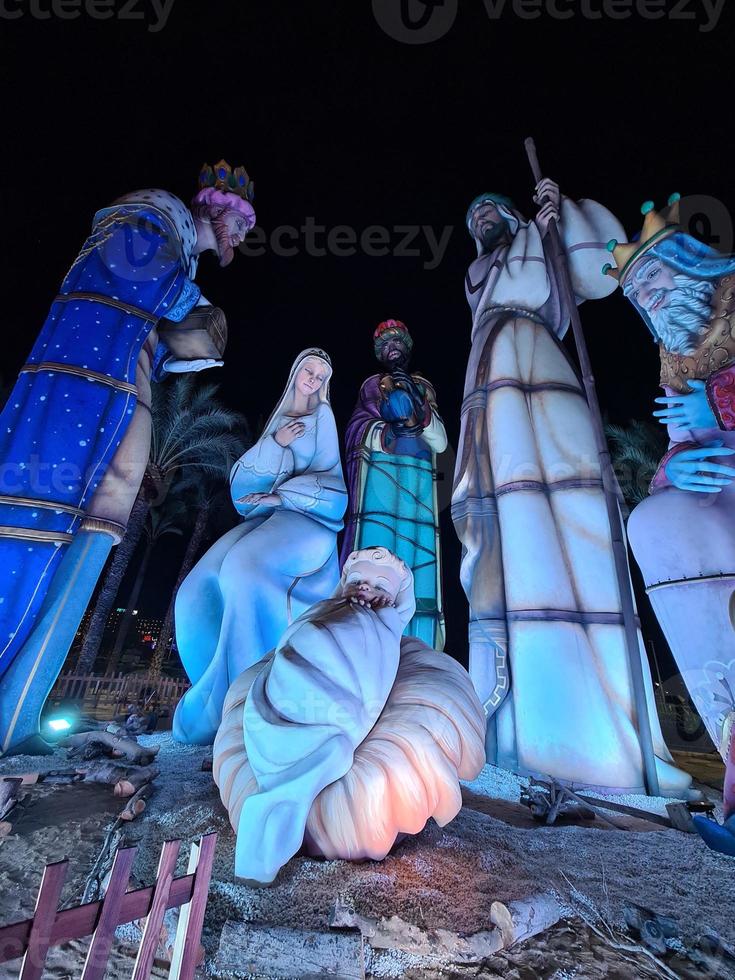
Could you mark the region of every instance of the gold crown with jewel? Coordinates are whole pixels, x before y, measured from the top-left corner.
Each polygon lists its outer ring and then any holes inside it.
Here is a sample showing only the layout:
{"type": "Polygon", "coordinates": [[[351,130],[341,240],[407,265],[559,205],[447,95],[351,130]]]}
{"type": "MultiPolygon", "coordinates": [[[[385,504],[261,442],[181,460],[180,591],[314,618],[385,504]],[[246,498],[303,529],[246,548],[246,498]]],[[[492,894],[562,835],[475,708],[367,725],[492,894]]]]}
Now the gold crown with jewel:
{"type": "Polygon", "coordinates": [[[200,171],[199,182],[200,190],[212,187],[220,191],[236,194],[251,203],[254,198],[254,184],[244,167],[240,166],[233,169],[227,161],[222,159],[213,168],[205,163],[200,171]]]}
{"type": "Polygon", "coordinates": [[[630,243],[619,243],[613,238],[607,245],[607,249],[615,257],[616,267],[608,263],[602,269],[603,274],[613,276],[621,285],[633,266],[639,258],[659,242],[681,230],[680,221],[680,207],[681,195],[675,192],[669,199],[667,208],[660,212],[656,212],[654,202],[648,201],[642,205],[641,212],[644,216],[644,222],[639,241],[630,243]]]}

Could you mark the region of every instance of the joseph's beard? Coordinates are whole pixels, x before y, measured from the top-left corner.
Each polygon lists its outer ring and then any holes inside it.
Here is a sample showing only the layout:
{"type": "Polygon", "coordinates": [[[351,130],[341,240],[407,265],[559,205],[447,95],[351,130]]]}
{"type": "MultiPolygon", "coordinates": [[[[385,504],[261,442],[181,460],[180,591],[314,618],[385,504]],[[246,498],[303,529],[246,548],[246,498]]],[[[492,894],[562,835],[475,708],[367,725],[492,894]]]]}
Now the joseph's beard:
{"type": "Polygon", "coordinates": [[[712,283],[695,280],[688,276],[681,274],[674,277],[677,287],[671,304],[649,315],[655,331],[664,348],[670,352],[681,355],[691,355],[698,347],[703,334],[709,325],[712,312],[711,303],[714,287],[712,283]]]}
{"type": "Polygon", "coordinates": [[[217,252],[219,257],[220,265],[223,268],[229,265],[234,259],[234,247],[232,246],[230,233],[225,222],[221,219],[212,219],[212,227],[216,238],[217,246],[217,252]]]}
{"type": "Polygon", "coordinates": [[[487,253],[492,251],[507,238],[506,234],[508,230],[508,223],[504,219],[489,227],[483,228],[480,235],[476,236],[483,251],[487,253]]]}

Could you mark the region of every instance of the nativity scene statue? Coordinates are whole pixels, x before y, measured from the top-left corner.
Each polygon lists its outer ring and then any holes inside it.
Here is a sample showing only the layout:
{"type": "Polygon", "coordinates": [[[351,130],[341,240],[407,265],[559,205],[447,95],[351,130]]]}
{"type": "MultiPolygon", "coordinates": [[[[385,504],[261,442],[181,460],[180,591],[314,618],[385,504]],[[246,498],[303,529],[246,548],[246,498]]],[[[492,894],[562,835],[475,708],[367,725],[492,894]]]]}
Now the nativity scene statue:
{"type": "Polygon", "coordinates": [[[347,500],[335,422],[329,398],[332,369],[330,358],[321,348],[302,350],[291,368],[286,387],[258,441],[234,465],[230,479],[232,501],[243,520],[209,549],[180,586],[175,608],[176,639],[180,656],[192,685],[176,708],[172,733],[178,741],[194,744],[210,744],[218,731],[227,690],[240,675],[274,648],[287,628],[314,603],[331,594],[339,580],[337,533],[342,529],[347,500]]]}
{"type": "Polygon", "coordinates": [[[735,710],[735,460],[735,292],[735,257],[722,254],[686,233],[680,224],[680,195],[674,194],[663,211],[657,212],[652,201],[643,205],[644,225],[638,241],[627,245],[618,239],[608,243],[616,264],[606,263],[604,270],[611,282],[617,282],[645,323],[660,351],[662,396],[656,399],[661,407],[653,414],[668,428],[669,446],[652,481],[649,496],[635,508],[627,523],[631,547],[644,576],[647,592],[685,683],[713,741],[727,760],[729,738],[724,734],[735,710]]]}
{"type": "Polygon", "coordinates": [[[342,547],[343,562],[353,550],[379,544],[399,556],[412,569],[417,609],[405,632],[440,650],[445,646],[437,485],[437,456],[447,447],[447,435],[437,407],[435,389],[422,375],[407,371],[414,343],[406,326],[396,319],[380,323],[373,336],[375,355],[381,370],[364,381],[346,434],[346,460],[350,507],[342,547]]]}
{"type": "Polygon", "coordinates": [[[252,182],[242,166],[233,170],[225,161],[201,170],[199,190],[189,208],[168,191],[152,189],[130,193],[95,214],[90,235],[70,268],[0,417],[0,754],[50,752],[39,732],[39,714],[62,666],[112,547],[121,540],[148,462],[151,436],[151,383],[171,374],[221,366],[227,325],[223,313],[208,303],[195,281],[200,254],[211,249],[225,267],[255,222],[252,182]]]}
{"type": "Polygon", "coordinates": [[[213,774],[237,837],[235,873],[241,878],[268,884],[300,849],[312,856],[352,860],[382,860],[401,836],[419,833],[432,816],[441,827],[453,819],[463,805],[459,781],[474,779],[484,765],[485,715],[467,672],[452,658],[403,633],[415,610],[413,576],[407,565],[381,546],[354,551],[346,560],[340,582],[331,597],[315,604],[284,631],[273,651],[233,680],[225,701],[222,724],[214,744],[213,774]]]}
{"type": "Polygon", "coordinates": [[[635,689],[595,423],[578,371],[562,341],[571,320],[548,230],[556,224],[576,303],[610,296],[616,283],[599,274],[611,236],[623,240],[622,226],[606,208],[591,200],[574,201],[561,195],[555,182],[544,178],[536,187],[537,217],[528,221],[506,196],[487,192],[471,202],[466,223],[478,250],[466,276],[466,294],[472,315],[471,349],[467,368],[452,506],[453,521],[462,545],[461,580],[470,605],[470,673],[488,716],[486,747],[488,762],[522,773],[551,775],[559,780],[617,793],[646,792],[645,752],[648,748],[662,794],[686,793],[691,778],[676,768],[661,735],[647,660],[639,632],[631,654],[640,658],[641,691],[635,689]],[[652,738],[644,744],[637,716],[637,695],[647,710],[652,738]]]}

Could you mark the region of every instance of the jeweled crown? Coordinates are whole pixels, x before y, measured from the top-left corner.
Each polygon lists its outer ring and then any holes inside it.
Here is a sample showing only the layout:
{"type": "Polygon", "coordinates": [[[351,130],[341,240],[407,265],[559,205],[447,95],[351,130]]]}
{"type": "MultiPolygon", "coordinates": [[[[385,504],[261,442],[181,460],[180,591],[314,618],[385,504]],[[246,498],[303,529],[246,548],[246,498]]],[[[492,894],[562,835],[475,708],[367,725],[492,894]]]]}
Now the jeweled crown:
{"type": "Polygon", "coordinates": [[[251,203],[254,199],[254,183],[243,166],[233,168],[223,158],[213,167],[205,163],[202,168],[199,177],[199,184],[200,190],[212,187],[223,192],[234,193],[251,203]]]}
{"type": "Polygon", "coordinates": [[[621,284],[639,258],[660,241],[671,236],[680,230],[680,194],[675,193],[668,199],[668,207],[660,212],[656,212],[654,202],[648,201],[642,205],[641,212],[644,216],[644,223],[639,240],[631,243],[619,243],[614,239],[607,243],[607,250],[613,254],[617,268],[609,263],[603,267],[602,273],[613,277],[621,284]]]}

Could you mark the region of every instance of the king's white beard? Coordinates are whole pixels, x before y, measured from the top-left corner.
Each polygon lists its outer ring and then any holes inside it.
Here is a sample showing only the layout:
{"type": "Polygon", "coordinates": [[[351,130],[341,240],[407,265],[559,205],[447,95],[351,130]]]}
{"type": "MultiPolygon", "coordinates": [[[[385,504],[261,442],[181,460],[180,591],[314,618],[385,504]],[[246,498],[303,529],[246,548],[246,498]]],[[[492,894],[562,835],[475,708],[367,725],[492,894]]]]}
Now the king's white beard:
{"type": "Polygon", "coordinates": [[[697,348],[708,326],[711,315],[711,300],[716,287],[711,283],[698,280],[684,274],[679,274],[674,276],[677,288],[672,302],[666,307],[650,314],[651,321],[658,338],[666,350],[679,355],[692,354],[697,348]]]}

